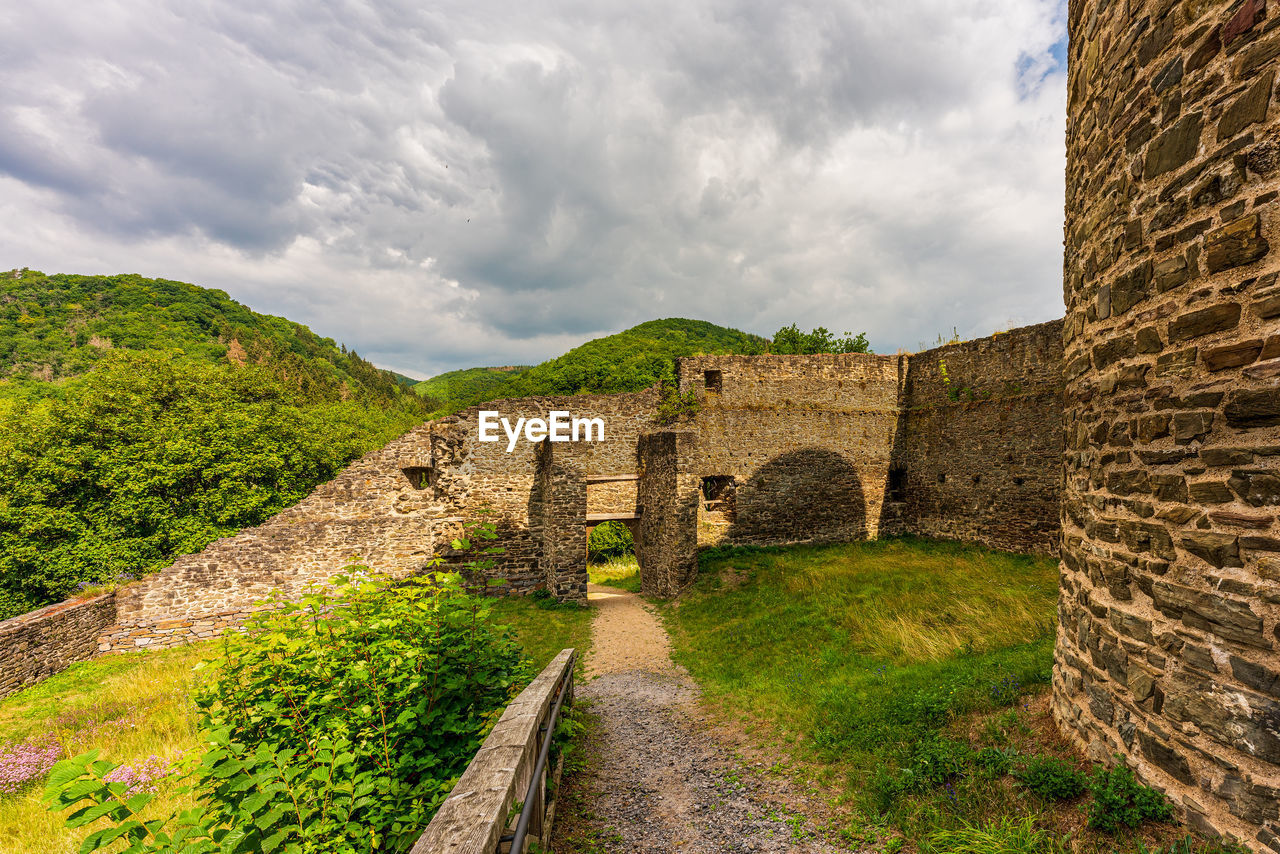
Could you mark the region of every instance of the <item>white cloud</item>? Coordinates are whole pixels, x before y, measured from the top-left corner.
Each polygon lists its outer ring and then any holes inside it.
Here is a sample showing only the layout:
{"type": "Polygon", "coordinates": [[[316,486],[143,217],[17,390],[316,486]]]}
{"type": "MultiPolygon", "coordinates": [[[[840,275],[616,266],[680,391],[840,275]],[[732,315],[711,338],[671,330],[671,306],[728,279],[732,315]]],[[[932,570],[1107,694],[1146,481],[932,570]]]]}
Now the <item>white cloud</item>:
{"type": "Polygon", "coordinates": [[[138,272],[222,288],[255,309],[288,315],[390,367],[419,375],[473,364],[536,362],[583,339],[659,316],[693,316],[766,333],[791,322],[868,333],[879,351],[915,346],[954,326],[968,336],[1060,315],[1064,81],[1056,47],[1066,34],[1059,0],[928,0],[768,3],[741,0],[635,3],[618,0],[448,3],[136,2],[17,4],[0,14],[0,120],[0,264],[72,272],[138,272]]]}

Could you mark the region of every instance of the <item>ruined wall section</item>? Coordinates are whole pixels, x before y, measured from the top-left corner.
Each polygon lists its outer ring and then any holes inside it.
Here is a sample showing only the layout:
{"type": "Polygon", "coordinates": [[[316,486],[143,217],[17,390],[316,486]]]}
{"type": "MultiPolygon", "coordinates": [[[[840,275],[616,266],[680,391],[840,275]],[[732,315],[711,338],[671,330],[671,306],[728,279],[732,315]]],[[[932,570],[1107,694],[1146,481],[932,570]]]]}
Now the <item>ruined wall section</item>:
{"type": "MultiPolygon", "coordinates": [[[[640,430],[651,426],[657,393],[651,391],[634,394],[539,398],[493,402],[418,428],[359,460],[297,504],[258,526],[217,541],[200,553],[181,557],[173,566],[118,592],[118,620],[99,638],[102,651],[169,647],[214,636],[238,623],[272,592],[295,599],[310,585],[325,583],[347,565],[361,564],[398,578],[423,570],[435,556],[457,564],[473,559],[473,553],[454,553],[449,546],[468,524],[488,520],[498,527],[499,541],[487,543],[505,548],[491,574],[511,580],[504,592],[523,592],[546,585],[541,532],[530,532],[530,509],[536,474],[536,443],[521,439],[508,455],[506,442],[477,442],[478,411],[495,410],[514,424],[519,417],[546,417],[551,410],[567,410],[576,416],[605,419],[605,441],[556,445],[558,459],[583,474],[635,473],[635,450],[640,430]]],[[[599,500],[603,506],[635,511],[633,484],[599,500]]],[[[585,482],[581,505],[574,518],[586,515],[585,482]]]]}
{"type": "Polygon", "coordinates": [[[353,463],[334,480],[320,486],[307,497],[258,526],[216,541],[199,553],[180,558],[174,565],[117,592],[117,622],[105,631],[100,641],[103,651],[169,647],[217,635],[225,627],[236,624],[272,591],[296,599],[309,585],[325,583],[349,564],[363,564],[379,572],[401,577],[421,569],[436,551],[439,522],[448,514],[443,504],[421,501],[430,470],[448,450],[426,424],[353,463]]]}
{"type": "Polygon", "coordinates": [[[640,535],[637,539],[637,558],[642,568],[641,577],[642,592],[646,595],[667,598],[676,596],[695,579],[697,571],[698,515],[701,500],[700,477],[691,465],[696,458],[696,438],[692,432],[682,430],[650,433],[640,436],[638,451],[640,469],[639,496],[645,511],[640,520],[640,535]]]}
{"type": "MultiPolygon", "coordinates": [[[[605,424],[604,441],[556,443],[552,446],[555,463],[571,468],[587,481],[581,509],[575,510],[574,523],[582,526],[584,562],[586,513],[634,514],[638,511],[635,480],[592,485],[589,478],[637,475],[636,450],[641,433],[654,428],[658,393],[653,389],[631,394],[520,398],[486,403],[440,421],[435,429],[448,435],[450,446],[456,448],[456,459],[436,474],[435,490],[447,504],[447,516],[468,521],[488,520],[496,526],[500,538],[488,544],[504,549],[490,575],[507,579],[506,592],[523,593],[545,586],[547,575],[543,562],[543,540],[533,500],[538,476],[538,444],[521,438],[509,454],[505,434],[496,444],[478,441],[479,411],[496,411],[514,426],[519,418],[545,418],[553,411],[566,411],[578,418],[601,418],[605,424]]],[[[445,559],[465,561],[468,557],[444,552],[445,559]]]]}
{"type": "Polygon", "coordinates": [[[898,417],[901,358],[860,354],[831,355],[703,356],[677,360],[681,390],[695,390],[702,408],[685,426],[696,434],[695,455],[689,466],[705,483],[699,514],[699,544],[727,543],[848,542],[877,536],[898,417]]]}
{"type": "Polygon", "coordinates": [[[1280,109],[1274,89],[1280,46],[1280,10],[1262,0],[1110,3],[1103,0],[1074,0],[1070,5],[1069,107],[1065,269],[1066,451],[1062,585],[1053,703],[1061,727],[1099,760],[1119,752],[1143,780],[1168,792],[1194,826],[1236,837],[1256,851],[1280,851],[1280,506],[1280,226],[1280,109]]]}
{"type": "Polygon", "coordinates": [[[1058,554],[1062,469],[1062,321],[1053,321],[908,356],[901,428],[893,460],[886,528],[924,536],[958,540],[1021,553],[1058,554]]]}
{"type": "Polygon", "coordinates": [[[115,622],[116,610],[114,596],[106,595],[81,601],[70,600],[0,622],[0,698],[10,695],[29,685],[62,671],[72,663],[92,658],[99,654],[98,638],[103,629],[115,622]]]}
{"type": "Polygon", "coordinates": [[[535,448],[536,471],[533,495],[530,504],[530,533],[540,544],[540,567],[545,588],[560,601],[571,601],[586,605],[588,576],[586,563],[587,533],[586,519],[588,487],[586,477],[577,468],[558,459],[567,455],[558,450],[564,446],[545,440],[535,448]]]}

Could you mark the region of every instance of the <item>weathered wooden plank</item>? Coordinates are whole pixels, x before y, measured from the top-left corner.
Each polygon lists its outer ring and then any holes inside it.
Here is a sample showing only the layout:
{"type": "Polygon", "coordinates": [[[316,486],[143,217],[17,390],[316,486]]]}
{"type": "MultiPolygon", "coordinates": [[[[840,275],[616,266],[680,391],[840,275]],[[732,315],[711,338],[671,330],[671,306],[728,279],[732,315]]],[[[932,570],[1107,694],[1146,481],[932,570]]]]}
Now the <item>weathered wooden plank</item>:
{"type": "Polygon", "coordinates": [[[508,824],[512,805],[526,794],[538,753],[539,727],[547,721],[556,696],[556,689],[574,657],[575,649],[562,651],[508,707],[430,824],[412,849],[410,854],[493,854],[508,824]]]}

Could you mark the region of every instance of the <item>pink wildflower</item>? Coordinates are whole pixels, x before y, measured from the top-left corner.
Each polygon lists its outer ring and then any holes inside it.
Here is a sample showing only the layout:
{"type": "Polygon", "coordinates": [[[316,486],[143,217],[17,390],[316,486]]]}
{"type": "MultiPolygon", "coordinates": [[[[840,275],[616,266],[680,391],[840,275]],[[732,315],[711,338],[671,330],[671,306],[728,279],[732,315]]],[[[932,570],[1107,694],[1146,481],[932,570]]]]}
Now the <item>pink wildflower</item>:
{"type": "Polygon", "coordinates": [[[63,756],[63,749],[49,734],[23,742],[0,746],[0,793],[15,794],[30,783],[44,777],[48,772],[63,756]]]}
{"type": "Polygon", "coordinates": [[[108,782],[122,782],[128,784],[124,795],[129,796],[143,792],[157,792],[156,781],[167,777],[173,770],[167,761],[159,757],[153,755],[137,763],[122,765],[106,775],[103,779],[108,782]]]}

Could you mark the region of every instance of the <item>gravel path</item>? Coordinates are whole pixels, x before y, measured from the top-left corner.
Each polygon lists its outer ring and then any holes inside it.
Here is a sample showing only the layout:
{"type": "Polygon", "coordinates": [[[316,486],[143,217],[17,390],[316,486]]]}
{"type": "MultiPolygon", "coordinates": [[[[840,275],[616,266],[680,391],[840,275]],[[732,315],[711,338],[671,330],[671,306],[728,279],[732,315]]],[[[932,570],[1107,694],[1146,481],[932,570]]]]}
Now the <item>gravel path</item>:
{"type": "Polygon", "coordinates": [[[728,752],[704,727],[698,704],[700,693],[686,671],[671,662],[668,638],[660,623],[635,594],[591,585],[587,597],[598,610],[593,620],[593,651],[586,664],[587,682],[576,691],[579,698],[589,699],[600,723],[587,743],[587,767],[565,785],[552,848],[558,854],[604,850],[714,854],[722,852],[828,852],[840,850],[814,839],[803,818],[778,814],[757,776],[737,764],[728,752]]]}

